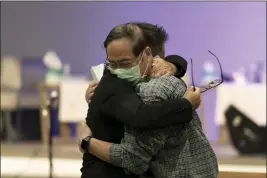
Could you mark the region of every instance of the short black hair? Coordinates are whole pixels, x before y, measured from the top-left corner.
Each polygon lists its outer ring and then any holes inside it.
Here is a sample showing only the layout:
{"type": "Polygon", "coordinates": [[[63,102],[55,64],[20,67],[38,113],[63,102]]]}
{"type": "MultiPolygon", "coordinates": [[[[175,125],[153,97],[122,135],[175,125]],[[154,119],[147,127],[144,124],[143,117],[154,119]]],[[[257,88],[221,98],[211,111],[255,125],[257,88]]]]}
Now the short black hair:
{"type": "Polygon", "coordinates": [[[154,25],[149,23],[143,22],[129,22],[131,23],[126,23],[118,26],[112,29],[106,38],[104,42],[104,47],[107,48],[107,47],[112,41],[117,40],[123,38],[128,38],[132,40],[133,42],[133,55],[138,56],[146,46],[147,46],[151,47],[152,53],[153,57],[154,56],[158,55],[161,51],[164,44],[168,39],[168,35],[162,26],[154,25]]]}
{"type": "Polygon", "coordinates": [[[152,55],[155,56],[159,54],[162,49],[163,45],[165,44],[168,39],[168,35],[164,28],[162,26],[156,25],[150,23],[144,22],[137,22],[133,23],[135,24],[143,31],[144,37],[149,47],[151,47],[152,51],[152,55]]]}

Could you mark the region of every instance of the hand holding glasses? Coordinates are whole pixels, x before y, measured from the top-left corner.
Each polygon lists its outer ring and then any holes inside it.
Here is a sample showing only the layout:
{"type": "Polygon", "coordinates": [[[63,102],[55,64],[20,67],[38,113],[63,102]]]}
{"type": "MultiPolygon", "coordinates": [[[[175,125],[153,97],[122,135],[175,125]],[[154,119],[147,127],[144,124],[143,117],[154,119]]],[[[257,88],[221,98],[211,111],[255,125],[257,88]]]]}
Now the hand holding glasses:
{"type": "MultiPolygon", "coordinates": [[[[216,55],[209,50],[208,51],[209,53],[214,56],[218,63],[220,68],[221,79],[216,79],[212,81],[205,85],[198,87],[199,89],[200,87],[200,92],[202,93],[207,91],[208,90],[216,87],[223,83],[224,81],[222,69],[220,62],[216,55]]],[[[195,92],[195,86],[193,76],[193,65],[192,58],[190,58],[191,66],[191,72],[192,84],[195,92]]]]}

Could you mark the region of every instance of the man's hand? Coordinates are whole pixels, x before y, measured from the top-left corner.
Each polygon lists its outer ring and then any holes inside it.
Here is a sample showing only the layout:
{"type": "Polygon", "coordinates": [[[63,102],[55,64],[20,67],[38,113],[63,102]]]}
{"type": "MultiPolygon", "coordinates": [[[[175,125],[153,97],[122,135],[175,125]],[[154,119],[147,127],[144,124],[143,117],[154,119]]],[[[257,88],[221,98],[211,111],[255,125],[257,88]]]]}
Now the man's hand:
{"type": "Polygon", "coordinates": [[[192,86],[191,88],[187,90],[184,96],[184,98],[188,100],[192,105],[193,106],[193,110],[196,110],[199,106],[201,102],[200,91],[200,89],[196,87],[195,90],[196,88],[195,92],[192,86]]]}
{"type": "Polygon", "coordinates": [[[86,91],[85,98],[88,104],[91,102],[91,99],[94,94],[95,89],[98,85],[98,82],[91,82],[88,87],[86,91]]]}
{"type": "Polygon", "coordinates": [[[176,67],[173,64],[166,61],[158,57],[159,58],[153,59],[152,68],[150,72],[150,78],[157,78],[163,76],[172,76],[174,75],[176,71],[176,67]]]}
{"type": "Polygon", "coordinates": [[[84,121],[79,128],[78,140],[77,140],[80,151],[82,152],[81,148],[81,144],[82,140],[88,136],[92,136],[92,134],[91,130],[84,121]]]}

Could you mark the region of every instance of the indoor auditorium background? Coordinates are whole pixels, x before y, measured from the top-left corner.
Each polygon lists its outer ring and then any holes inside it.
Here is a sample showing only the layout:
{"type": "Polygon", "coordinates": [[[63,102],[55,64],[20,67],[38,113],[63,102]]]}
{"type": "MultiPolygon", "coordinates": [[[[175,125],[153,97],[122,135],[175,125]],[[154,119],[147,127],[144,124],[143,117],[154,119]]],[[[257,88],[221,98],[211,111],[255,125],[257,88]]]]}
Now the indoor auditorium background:
{"type": "MultiPolygon", "coordinates": [[[[255,178],[266,177],[266,137],[264,130],[266,125],[266,2],[260,2],[9,2],[1,2],[1,177],[21,177],[49,177],[49,171],[49,128],[51,122],[53,141],[53,165],[54,177],[72,178],[80,176],[81,156],[75,138],[80,122],[85,119],[87,106],[84,97],[85,91],[89,81],[93,79],[91,73],[91,67],[96,66],[104,62],[106,56],[103,46],[103,42],[108,33],[114,26],[131,21],[139,21],[162,25],[169,34],[169,39],[166,45],[166,54],[178,54],[187,59],[193,58],[194,81],[199,86],[209,79],[220,77],[219,65],[207,51],[211,50],[217,56],[222,66],[225,82],[217,88],[203,94],[203,102],[198,111],[201,117],[204,131],[208,137],[217,155],[220,169],[220,178],[248,177],[255,178]],[[45,59],[50,58],[55,60],[55,64],[48,64],[45,59]],[[51,99],[56,96],[55,105],[51,105],[51,99]],[[61,60],[63,69],[58,67],[61,60]]],[[[187,74],[188,83],[191,79],[189,64],[187,74]]]]}

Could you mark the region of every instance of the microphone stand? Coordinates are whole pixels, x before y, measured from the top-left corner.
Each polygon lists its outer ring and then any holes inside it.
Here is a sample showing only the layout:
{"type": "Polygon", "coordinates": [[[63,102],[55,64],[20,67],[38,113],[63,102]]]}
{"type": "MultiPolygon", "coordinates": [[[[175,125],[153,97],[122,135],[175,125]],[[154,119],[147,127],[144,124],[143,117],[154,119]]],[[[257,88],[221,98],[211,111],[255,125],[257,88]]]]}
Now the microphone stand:
{"type": "Polygon", "coordinates": [[[49,135],[48,142],[48,151],[49,167],[49,178],[53,178],[53,143],[52,126],[52,118],[54,114],[53,114],[55,107],[56,109],[57,101],[57,91],[52,91],[50,95],[49,107],[50,119],[49,135]]]}

